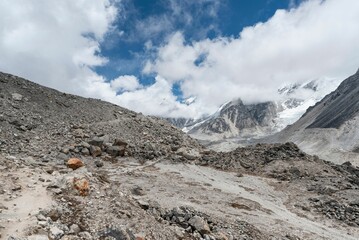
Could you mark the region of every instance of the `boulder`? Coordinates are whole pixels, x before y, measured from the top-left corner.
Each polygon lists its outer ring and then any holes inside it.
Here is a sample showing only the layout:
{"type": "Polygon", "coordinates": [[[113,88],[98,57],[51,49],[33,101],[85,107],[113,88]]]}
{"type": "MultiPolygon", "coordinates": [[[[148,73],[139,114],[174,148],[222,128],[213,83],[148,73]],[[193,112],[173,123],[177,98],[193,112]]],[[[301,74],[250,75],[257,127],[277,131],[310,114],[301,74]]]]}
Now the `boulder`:
{"type": "Polygon", "coordinates": [[[85,165],[83,163],[80,159],[76,158],[70,158],[67,162],[67,166],[72,169],[75,170],[85,165]]]}

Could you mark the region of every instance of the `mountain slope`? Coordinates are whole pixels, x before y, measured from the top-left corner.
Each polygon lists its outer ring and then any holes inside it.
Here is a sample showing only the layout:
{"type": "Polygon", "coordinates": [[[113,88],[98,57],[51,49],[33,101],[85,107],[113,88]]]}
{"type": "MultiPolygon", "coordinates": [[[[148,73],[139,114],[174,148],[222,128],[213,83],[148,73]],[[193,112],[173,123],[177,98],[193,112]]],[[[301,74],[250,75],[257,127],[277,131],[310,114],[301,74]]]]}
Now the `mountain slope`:
{"type": "Polygon", "coordinates": [[[320,100],[327,94],[335,89],[341,83],[336,79],[322,78],[301,83],[286,85],[278,90],[279,96],[278,101],[253,104],[245,104],[239,99],[223,104],[215,113],[205,118],[195,120],[195,119],[180,118],[176,119],[165,119],[177,127],[188,133],[195,138],[212,142],[230,138],[236,138],[239,140],[249,140],[262,138],[280,131],[288,125],[293,123],[301,117],[308,107],[313,105],[320,100]]]}
{"type": "Polygon", "coordinates": [[[336,162],[343,162],[347,160],[351,160],[358,164],[359,160],[357,152],[359,147],[359,70],[357,73],[343,81],[336,90],[326,96],[314,106],[308,109],[306,113],[295,123],[289,126],[272,138],[271,141],[283,142],[288,141],[292,141],[298,144],[305,151],[336,162]]]}
{"type": "Polygon", "coordinates": [[[271,102],[256,104],[246,105],[239,99],[225,104],[219,111],[219,112],[210,117],[202,123],[195,126],[188,132],[191,136],[201,139],[209,139],[213,140],[237,136],[238,137],[250,137],[256,134],[258,135],[267,133],[272,130],[268,127],[272,125],[272,120],[276,117],[277,111],[277,106],[271,102]]]}

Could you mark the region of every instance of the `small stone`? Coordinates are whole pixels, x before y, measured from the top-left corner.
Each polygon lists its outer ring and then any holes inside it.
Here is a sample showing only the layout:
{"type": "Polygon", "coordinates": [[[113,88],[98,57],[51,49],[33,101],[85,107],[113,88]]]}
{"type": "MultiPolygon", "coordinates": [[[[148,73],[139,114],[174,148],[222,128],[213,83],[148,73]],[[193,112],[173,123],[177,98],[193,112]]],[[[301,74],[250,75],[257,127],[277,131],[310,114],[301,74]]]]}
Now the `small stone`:
{"type": "Polygon", "coordinates": [[[90,155],[90,152],[88,148],[83,148],[81,151],[82,155],[86,156],[90,155]]]}
{"type": "Polygon", "coordinates": [[[142,196],[146,195],[146,194],[142,187],[138,186],[134,188],[133,188],[131,192],[133,192],[131,193],[138,196],[142,196]]]}
{"type": "Polygon", "coordinates": [[[95,146],[91,145],[90,148],[90,152],[93,157],[96,157],[101,155],[102,154],[102,150],[101,149],[99,146],[95,146]]]}
{"type": "Polygon", "coordinates": [[[70,227],[70,229],[69,233],[72,234],[76,234],[80,232],[81,231],[80,227],[76,224],[72,224],[70,227]]]}
{"type": "Polygon", "coordinates": [[[85,165],[83,163],[80,159],[76,158],[70,158],[67,163],[67,166],[72,169],[75,170],[85,165]]]}
{"type": "Polygon", "coordinates": [[[103,161],[99,160],[97,160],[94,162],[96,166],[97,167],[99,168],[104,166],[103,161]]]}
{"type": "Polygon", "coordinates": [[[50,234],[49,234],[51,239],[56,240],[60,239],[64,234],[64,232],[62,230],[55,226],[54,226],[50,228],[50,234]]]}
{"type": "Polygon", "coordinates": [[[195,216],[190,219],[189,219],[188,223],[193,227],[199,232],[202,234],[207,234],[211,233],[210,229],[206,221],[202,218],[198,216],[195,216]]]}
{"type": "Polygon", "coordinates": [[[129,144],[124,141],[119,139],[116,139],[113,144],[113,146],[123,146],[125,147],[129,144]]]}
{"type": "Polygon", "coordinates": [[[95,137],[91,139],[88,143],[91,145],[101,147],[103,145],[104,141],[104,139],[99,137],[95,137]]]}
{"type": "Polygon", "coordinates": [[[13,191],[17,191],[21,190],[22,187],[20,185],[16,185],[10,189],[13,191]]]}
{"type": "Polygon", "coordinates": [[[90,233],[88,232],[80,232],[78,235],[83,239],[89,240],[93,239],[90,233]]]}
{"type": "Polygon", "coordinates": [[[111,146],[107,148],[106,152],[110,155],[114,157],[120,156],[124,156],[125,152],[125,147],[123,146],[111,146]]]}
{"type": "Polygon", "coordinates": [[[17,101],[21,101],[23,98],[23,96],[22,95],[17,93],[12,93],[14,94],[11,94],[13,100],[17,101]]]}
{"type": "Polygon", "coordinates": [[[87,196],[89,192],[89,182],[86,178],[82,178],[78,179],[79,178],[74,178],[73,182],[74,186],[75,189],[78,190],[79,194],[82,196],[87,196]]]}

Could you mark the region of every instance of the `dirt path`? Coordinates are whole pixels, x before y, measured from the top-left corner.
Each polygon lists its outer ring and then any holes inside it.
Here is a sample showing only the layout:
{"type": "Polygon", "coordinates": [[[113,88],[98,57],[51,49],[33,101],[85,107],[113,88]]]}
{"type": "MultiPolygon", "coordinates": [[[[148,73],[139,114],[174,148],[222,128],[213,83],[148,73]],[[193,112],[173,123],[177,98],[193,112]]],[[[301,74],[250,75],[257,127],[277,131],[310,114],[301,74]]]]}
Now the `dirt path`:
{"type": "MultiPolygon", "coordinates": [[[[324,221],[312,221],[304,217],[301,217],[289,211],[284,204],[287,198],[285,193],[274,189],[269,183],[275,180],[247,175],[243,177],[238,177],[233,173],[229,173],[220,171],[210,168],[193,165],[177,164],[168,164],[160,162],[155,164],[154,167],[136,168],[136,174],[130,176],[113,171],[112,178],[123,183],[128,187],[141,186],[148,193],[142,198],[146,200],[155,200],[165,207],[170,208],[182,205],[187,205],[192,206],[201,211],[214,215],[219,218],[225,218],[234,220],[239,219],[247,221],[265,232],[284,236],[288,234],[297,236],[303,239],[350,239],[354,240],[359,238],[359,230],[355,228],[346,228],[338,226],[332,227],[333,223],[329,224],[324,221]]],[[[126,168],[119,172],[127,172],[126,168]]],[[[133,163],[129,168],[134,169],[133,163]]]]}
{"type": "Polygon", "coordinates": [[[0,203],[5,207],[0,215],[0,224],[4,229],[0,229],[1,233],[1,239],[6,239],[10,236],[25,236],[27,229],[32,226],[35,226],[37,221],[36,216],[39,210],[49,207],[52,203],[52,199],[46,189],[45,177],[46,175],[39,170],[28,168],[26,167],[16,171],[5,171],[0,173],[2,175],[0,179],[5,179],[4,185],[14,186],[14,181],[16,187],[21,188],[15,191],[8,189],[7,194],[3,199],[0,199],[0,203]]]}

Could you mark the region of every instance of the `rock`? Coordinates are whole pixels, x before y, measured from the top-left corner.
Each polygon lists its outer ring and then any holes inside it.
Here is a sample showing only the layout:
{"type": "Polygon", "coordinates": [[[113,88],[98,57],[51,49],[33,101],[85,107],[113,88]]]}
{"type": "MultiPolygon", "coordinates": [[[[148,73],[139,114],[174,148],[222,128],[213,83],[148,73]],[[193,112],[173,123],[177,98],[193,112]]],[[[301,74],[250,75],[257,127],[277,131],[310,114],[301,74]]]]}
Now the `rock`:
{"type": "Polygon", "coordinates": [[[197,150],[193,149],[188,149],[183,147],[177,150],[177,154],[184,157],[188,160],[194,160],[201,157],[200,153],[197,150]]]}
{"type": "Polygon", "coordinates": [[[101,148],[98,146],[91,145],[90,148],[90,152],[93,157],[101,156],[102,152],[101,148]]]}
{"type": "Polygon", "coordinates": [[[64,232],[62,230],[55,226],[51,227],[49,231],[49,235],[52,240],[57,240],[61,239],[61,238],[64,234],[64,232]]]}
{"type": "Polygon", "coordinates": [[[22,95],[17,93],[12,93],[14,94],[11,94],[13,100],[17,101],[21,101],[23,98],[23,96],[22,95]]]}
{"type": "Polygon", "coordinates": [[[93,239],[90,233],[85,231],[86,232],[80,232],[78,235],[83,239],[89,240],[93,239]]]}
{"type": "Polygon", "coordinates": [[[128,229],[122,227],[118,229],[113,228],[109,228],[104,231],[101,236],[102,237],[111,237],[115,239],[124,240],[136,240],[136,238],[132,231],[128,229]]]}
{"type": "Polygon", "coordinates": [[[202,218],[198,216],[193,216],[188,222],[193,228],[202,234],[207,234],[211,233],[210,229],[206,221],[202,218]]]}
{"type": "Polygon", "coordinates": [[[84,138],[85,136],[85,135],[82,129],[75,129],[73,132],[74,137],[77,138],[84,138]]]}
{"type": "Polygon", "coordinates": [[[69,233],[72,234],[77,234],[81,231],[80,227],[76,224],[72,224],[70,227],[69,233]]]}
{"type": "Polygon", "coordinates": [[[146,194],[142,187],[138,186],[137,186],[131,190],[132,194],[139,196],[143,196],[146,195],[146,194]]]}
{"type": "Polygon", "coordinates": [[[80,143],[80,146],[84,148],[88,148],[86,149],[90,148],[90,144],[86,142],[85,143],[84,141],[80,143]]]}
{"type": "Polygon", "coordinates": [[[83,163],[80,159],[76,158],[70,158],[67,162],[67,166],[72,169],[75,170],[85,165],[83,163]]]}
{"type": "Polygon", "coordinates": [[[124,156],[125,152],[125,147],[123,146],[111,146],[107,148],[106,151],[108,154],[114,157],[120,156],[124,156]]]}
{"type": "Polygon", "coordinates": [[[150,205],[149,204],[147,201],[142,200],[138,199],[140,200],[137,200],[138,204],[140,205],[142,209],[147,210],[148,210],[150,205]]]}
{"type": "Polygon", "coordinates": [[[74,178],[73,182],[74,188],[78,191],[81,196],[87,196],[89,193],[89,181],[85,178],[74,178]]]}
{"type": "Polygon", "coordinates": [[[88,143],[91,145],[95,146],[102,147],[102,144],[103,146],[104,142],[108,142],[109,141],[109,137],[106,135],[105,136],[99,137],[95,137],[91,139],[88,143]]]}
{"type": "Polygon", "coordinates": [[[114,144],[113,142],[113,146],[123,146],[125,147],[129,144],[124,141],[119,139],[115,139],[114,144]]]}
{"type": "Polygon", "coordinates": [[[16,185],[11,188],[12,191],[17,191],[21,190],[22,187],[20,185],[16,185]]]}
{"type": "Polygon", "coordinates": [[[81,151],[82,155],[86,156],[90,155],[90,152],[88,148],[83,148],[81,151]]]}
{"type": "Polygon", "coordinates": [[[103,161],[101,160],[95,160],[94,162],[97,168],[98,167],[99,168],[104,166],[103,161]]]}

